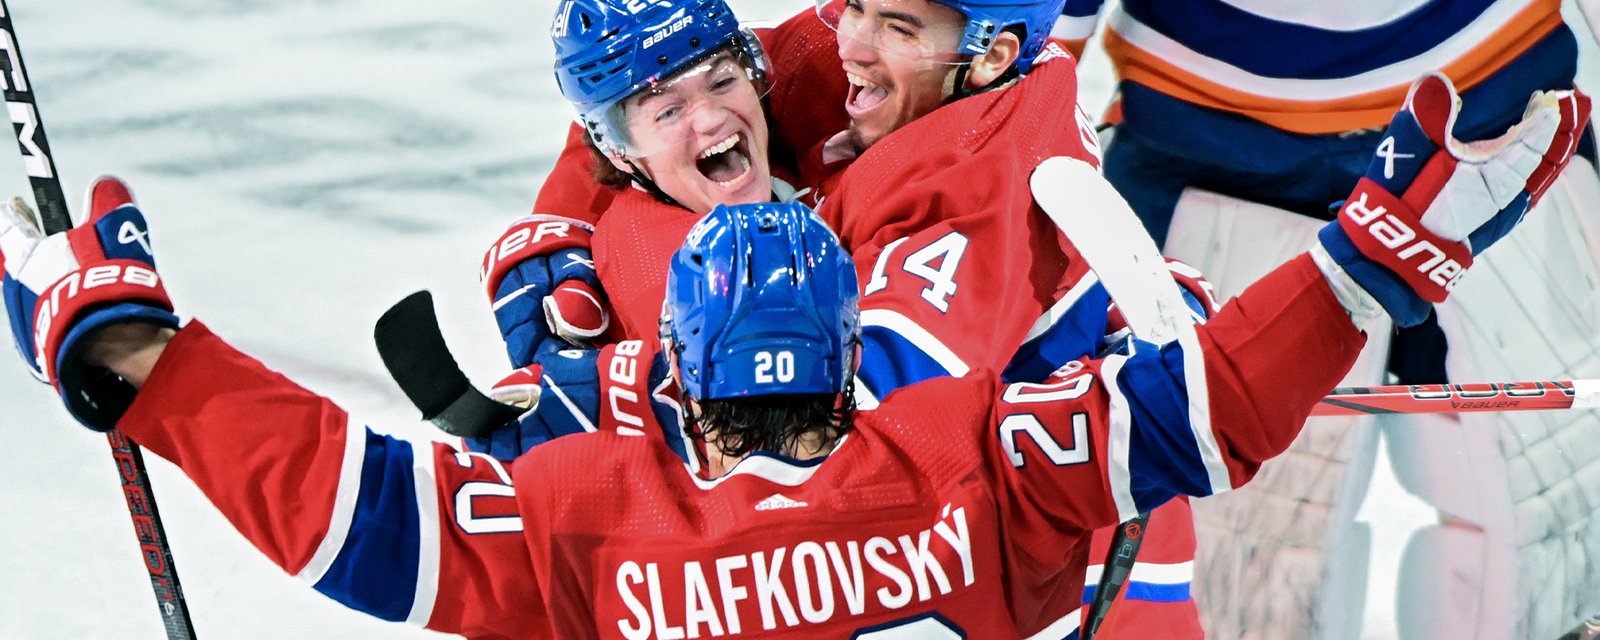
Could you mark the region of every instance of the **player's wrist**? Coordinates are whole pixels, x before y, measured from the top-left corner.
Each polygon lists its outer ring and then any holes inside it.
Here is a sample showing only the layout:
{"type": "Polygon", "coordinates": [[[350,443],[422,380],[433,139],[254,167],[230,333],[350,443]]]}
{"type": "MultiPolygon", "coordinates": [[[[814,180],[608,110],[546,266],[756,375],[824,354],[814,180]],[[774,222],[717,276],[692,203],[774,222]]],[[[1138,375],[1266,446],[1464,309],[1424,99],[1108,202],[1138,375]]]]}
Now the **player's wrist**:
{"type": "Polygon", "coordinates": [[[88,338],[82,358],[85,364],[110,370],[137,388],[142,387],[168,344],[176,333],[174,328],[140,322],[118,322],[103,327],[88,338]]]}

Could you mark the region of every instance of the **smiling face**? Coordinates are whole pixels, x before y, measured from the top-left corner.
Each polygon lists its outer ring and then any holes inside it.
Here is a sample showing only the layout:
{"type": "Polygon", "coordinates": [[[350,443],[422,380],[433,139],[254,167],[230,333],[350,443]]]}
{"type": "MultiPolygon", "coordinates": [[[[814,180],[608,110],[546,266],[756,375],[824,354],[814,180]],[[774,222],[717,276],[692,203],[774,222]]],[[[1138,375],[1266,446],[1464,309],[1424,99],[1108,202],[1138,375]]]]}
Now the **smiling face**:
{"type": "Polygon", "coordinates": [[[836,19],[840,58],[851,86],[845,107],[851,121],[850,134],[857,149],[864,149],[890,133],[941,106],[953,90],[957,68],[965,59],[957,54],[966,19],[955,9],[927,0],[844,0],[836,19]]]}
{"type": "MultiPolygon", "coordinates": [[[[666,194],[685,207],[702,215],[718,205],[763,202],[771,200],[771,176],[768,158],[768,131],[756,84],[751,81],[745,61],[730,52],[719,52],[653,87],[633,95],[620,103],[620,128],[628,134],[628,158],[666,194]]],[[[621,159],[611,161],[622,171],[633,172],[621,159]]]]}

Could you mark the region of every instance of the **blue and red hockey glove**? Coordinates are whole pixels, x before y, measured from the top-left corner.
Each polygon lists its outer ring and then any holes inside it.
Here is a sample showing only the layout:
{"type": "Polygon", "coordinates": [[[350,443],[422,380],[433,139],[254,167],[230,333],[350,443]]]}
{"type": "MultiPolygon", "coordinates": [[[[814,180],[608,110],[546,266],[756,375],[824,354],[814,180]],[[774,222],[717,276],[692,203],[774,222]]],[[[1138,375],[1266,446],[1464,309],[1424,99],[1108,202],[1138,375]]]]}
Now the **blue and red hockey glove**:
{"type": "Polygon", "coordinates": [[[1577,90],[1537,92],[1532,97],[1521,121],[1496,139],[1462,143],[1451,135],[1460,104],[1455,90],[1447,78],[1434,74],[1416,81],[1379,146],[1367,172],[1318,238],[1330,257],[1384,308],[1399,326],[1412,326],[1426,319],[1432,304],[1445,300],[1478,255],[1516,226],[1569,162],[1590,114],[1590,98],[1577,90]]]}
{"type": "Polygon", "coordinates": [[[610,326],[610,317],[590,253],[591,226],[575,219],[536,214],[517,219],[486,253],[480,274],[512,363],[519,367],[534,363],[535,355],[591,345],[610,326]]]}
{"type": "Polygon", "coordinates": [[[89,217],[85,223],[65,233],[44,236],[26,205],[17,199],[0,207],[0,259],[4,264],[3,294],[16,346],[36,377],[56,387],[72,417],[94,430],[109,431],[133,401],[134,387],[107,370],[83,364],[81,354],[97,330],[116,323],[139,322],[177,329],[179,322],[156,270],[147,225],[125,184],[115,178],[103,177],[94,181],[87,196],[89,217]]]}
{"type": "Polygon", "coordinates": [[[594,431],[609,431],[640,435],[653,435],[658,429],[681,458],[688,455],[678,410],[679,397],[664,359],[641,341],[631,340],[597,349],[574,349],[536,354],[536,363],[519,368],[492,386],[488,394],[491,399],[526,410],[520,417],[482,438],[463,438],[465,448],[509,461],[534,447],[564,435],[594,431]]]}

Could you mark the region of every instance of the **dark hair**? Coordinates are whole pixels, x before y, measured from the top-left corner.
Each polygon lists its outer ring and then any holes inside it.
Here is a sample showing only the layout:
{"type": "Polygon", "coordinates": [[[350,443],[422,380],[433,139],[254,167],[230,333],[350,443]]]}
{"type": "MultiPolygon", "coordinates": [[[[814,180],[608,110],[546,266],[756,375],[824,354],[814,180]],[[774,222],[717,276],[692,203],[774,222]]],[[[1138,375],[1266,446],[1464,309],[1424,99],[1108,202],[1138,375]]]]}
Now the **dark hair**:
{"type": "Polygon", "coordinates": [[[713,441],[723,456],[740,457],[757,450],[788,454],[805,438],[813,434],[821,435],[823,441],[831,443],[853,430],[854,396],[848,386],[845,392],[836,396],[823,394],[785,395],[771,395],[700,401],[700,415],[687,416],[685,431],[690,438],[702,442],[713,441]]]}
{"type": "Polygon", "coordinates": [[[593,174],[595,181],[603,187],[613,190],[620,190],[628,187],[633,180],[631,175],[620,170],[612,164],[608,156],[602,152],[589,136],[585,134],[584,139],[586,145],[590,151],[595,163],[593,174]]]}

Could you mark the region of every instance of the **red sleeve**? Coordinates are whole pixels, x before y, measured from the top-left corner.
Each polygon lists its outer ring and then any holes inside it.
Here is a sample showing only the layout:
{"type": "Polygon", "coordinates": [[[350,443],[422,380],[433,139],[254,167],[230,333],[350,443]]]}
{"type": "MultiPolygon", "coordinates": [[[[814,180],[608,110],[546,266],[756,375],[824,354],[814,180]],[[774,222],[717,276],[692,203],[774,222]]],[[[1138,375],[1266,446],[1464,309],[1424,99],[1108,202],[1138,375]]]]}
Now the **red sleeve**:
{"type": "Polygon", "coordinates": [[[538,193],[533,212],[553,214],[576,218],[591,224],[595,223],[617,195],[617,191],[602,186],[596,181],[594,172],[596,160],[587,145],[585,131],[574,122],[570,126],[565,146],[538,193]]]}
{"type": "Polygon", "coordinates": [[[1003,480],[1002,503],[1016,523],[1014,534],[1041,544],[1062,532],[1107,526],[1149,510],[1179,494],[1204,496],[1241,486],[1252,478],[1262,462],[1284,451],[1299,432],[1313,405],[1347,373],[1364,341],[1308,256],[1301,256],[1253,285],[1208,323],[1198,327],[1193,341],[1182,339],[1159,349],[1144,342],[1134,355],[1081,360],[1044,384],[1019,383],[1005,387],[995,413],[996,447],[990,456],[1003,480]]]}
{"type": "Polygon", "coordinates": [[[175,336],[119,427],[151,452],[177,464],[232,524],[273,562],[336,601],[379,618],[481,637],[512,637],[548,627],[509,477],[500,464],[482,455],[457,453],[442,443],[413,443],[372,433],[331,402],[308,391],[223,342],[199,322],[192,322],[175,336]]]}

